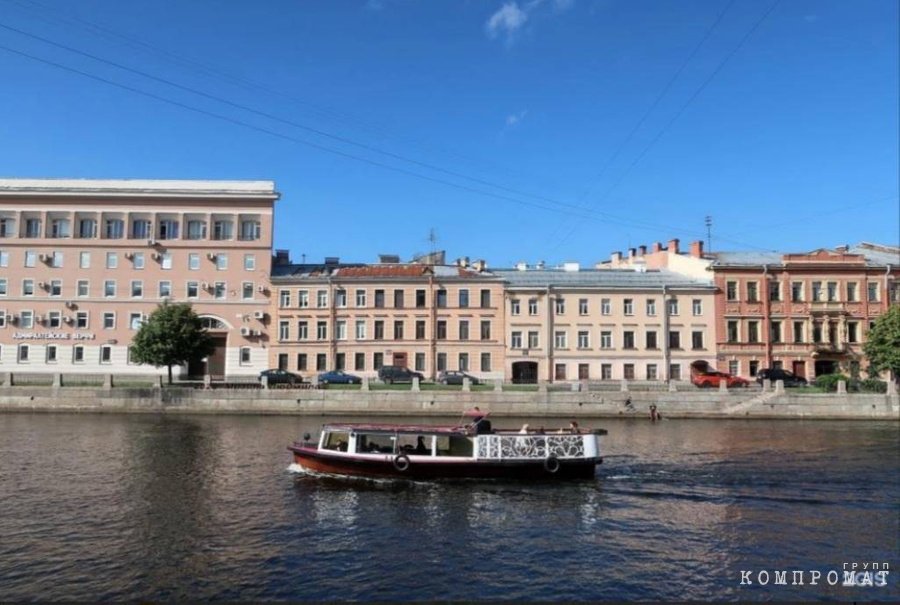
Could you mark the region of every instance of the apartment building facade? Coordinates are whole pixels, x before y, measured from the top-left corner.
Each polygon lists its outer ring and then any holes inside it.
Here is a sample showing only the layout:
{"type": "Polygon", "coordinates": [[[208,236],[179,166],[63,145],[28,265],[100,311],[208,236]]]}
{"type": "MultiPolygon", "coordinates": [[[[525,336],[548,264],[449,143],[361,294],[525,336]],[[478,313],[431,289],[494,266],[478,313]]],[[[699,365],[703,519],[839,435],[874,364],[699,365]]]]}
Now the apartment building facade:
{"type": "Polygon", "coordinates": [[[141,323],[163,301],[190,302],[214,338],[215,353],[192,368],[181,368],[181,374],[223,376],[256,374],[267,365],[265,317],[268,311],[274,201],[280,197],[271,181],[211,181],[0,179],[0,371],[90,373],[163,373],[163,369],[131,363],[128,346],[141,323]]]}
{"type": "Polygon", "coordinates": [[[400,263],[398,257],[374,264],[343,264],[334,257],[321,264],[276,264],[272,271],[273,299],[270,359],[272,366],[296,372],[308,378],[322,371],[338,369],[373,378],[384,364],[410,367],[433,380],[441,370],[461,370],[485,379],[503,378],[503,283],[485,269],[483,261],[471,267],[464,260],[454,265],[433,264],[420,262],[400,263]]]}
{"type": "Polygon", "coordinates": [[[581,269],[577,264],[567,263],[561,270],[520,265],[517,269],[493,271],[505,282],[506,326],[507,346],[505,372],[514,382],[596,380],[645,380],[649,381],[690,380],[690,363],[697,361],[712,363],[715,357],[715,290],[710,278],[695,278],[663,269],[649,270],[642,266],[620,269],[581,269]]]}
{"type": "Polygon", "coordinates": [[[782,368],[809,379],[838,371],[850,374],[864,372],[867,366],[862,347],[872,323],[893,304],[900,304],[900,248],[863,243],[856,246],[817,250],[809,253],[763,253],[725,252],[717,253],[711,268],[718,291],[716,305],[718,358],[731,372],[751,377],[764,368],[782,368]]]}

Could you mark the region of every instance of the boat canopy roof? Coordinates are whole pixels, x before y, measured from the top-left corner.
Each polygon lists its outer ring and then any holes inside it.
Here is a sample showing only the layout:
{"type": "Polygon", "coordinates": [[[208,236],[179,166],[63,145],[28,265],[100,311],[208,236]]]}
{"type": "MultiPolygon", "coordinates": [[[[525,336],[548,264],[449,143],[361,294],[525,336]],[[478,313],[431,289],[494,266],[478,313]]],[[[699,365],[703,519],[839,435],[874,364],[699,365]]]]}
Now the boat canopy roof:
{"type": "Polygon", "coordinates": [[[323,425],[323,430],[331,432],[342,431],[369,433],[396,433],[424,435],[428,434],[447,435],[464,435],[471,434],[469,428],[464,426],[438,425],[403,424],[352,423],[333,423],[323,425]]]}

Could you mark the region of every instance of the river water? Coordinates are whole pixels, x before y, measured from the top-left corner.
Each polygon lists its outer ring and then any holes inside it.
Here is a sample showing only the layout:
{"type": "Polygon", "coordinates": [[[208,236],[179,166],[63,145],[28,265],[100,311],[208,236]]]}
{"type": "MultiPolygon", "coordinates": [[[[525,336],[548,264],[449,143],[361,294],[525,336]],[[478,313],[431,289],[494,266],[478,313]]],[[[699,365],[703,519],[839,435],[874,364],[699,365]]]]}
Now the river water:
{"type": "MultiPolygon", "coordinates": [[[[290,471],[286,445],[306,431],[316,433],[323,417],[0,414],[0,601],[45,600],[541,600],[802,599],[899,600],[900,439],[897,423],[813,421],[615,419],[581,423],[609,429],[596,480],[561,485],[484,482],[417,484],[320,478],[290,471]],[[829,586],[827,573],[853,563],[888,564],[887,586],[829,586]],[[787,571],[788,585],[775,584],[775,571],[787,571]],[[794,571],[802,571],[803,585],[791,585],[794,571]],[[749,571],[752,585],[741,585],[742,571],[749,571]],[[813,569],[823,576],[810,586],[813,569]]],[[[494,421],[501,426],[563,426],[568,419],[494,421]]]]}

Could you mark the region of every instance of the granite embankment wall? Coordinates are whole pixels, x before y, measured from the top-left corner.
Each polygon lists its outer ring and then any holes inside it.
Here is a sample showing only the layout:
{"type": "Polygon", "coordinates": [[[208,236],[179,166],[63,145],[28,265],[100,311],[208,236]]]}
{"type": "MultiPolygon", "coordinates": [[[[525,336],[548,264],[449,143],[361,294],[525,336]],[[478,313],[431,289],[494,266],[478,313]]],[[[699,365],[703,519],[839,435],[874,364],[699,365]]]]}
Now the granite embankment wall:
{"type": "Polygon", "coordinates": [[[271,390],[167,388],[13,386],[0,388],[0,411],[123,413],[182,413],[271,414],[336,416],[454,416],[474,404],[496,417],[557,417],[590,418],[647,415],[650,404],[655,404],[663,415],[670,418],[806,418],[829,419],[883,419],[900,420],[900,397],[895,394],[820,394],[749,390],[713,391],[697,389],[665,392],[565,391],[396,391],[390,390],[358,391],[325,389],[271,390]],[[630,396],[635,411],[629,411],[623,403],[630,396]]]}

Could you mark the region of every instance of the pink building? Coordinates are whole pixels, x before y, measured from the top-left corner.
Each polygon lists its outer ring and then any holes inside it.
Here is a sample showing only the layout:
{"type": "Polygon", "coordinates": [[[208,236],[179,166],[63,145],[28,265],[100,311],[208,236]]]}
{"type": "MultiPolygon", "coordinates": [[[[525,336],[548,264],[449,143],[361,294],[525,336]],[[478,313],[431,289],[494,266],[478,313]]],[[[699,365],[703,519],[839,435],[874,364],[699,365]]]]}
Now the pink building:
{"type": "Polygon", "coordinates": [[[163,301],[191,302],[217,342],[214,355],[196,367],[181,369],[181,374],[223,376],[256,374],[267,365],[266,317],[268,312],[274,202],[279,196],[271,181],[198,181],[2,179],[0,183],[0,372],[118,373],[123,374],[161,373],[166,370],[130,363],[128,346],[140,323],[163,301]]]}

